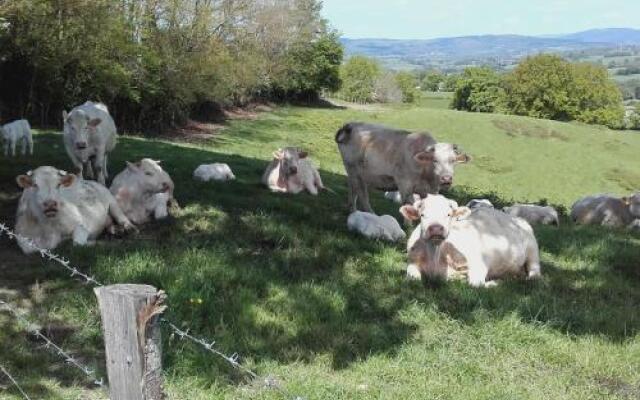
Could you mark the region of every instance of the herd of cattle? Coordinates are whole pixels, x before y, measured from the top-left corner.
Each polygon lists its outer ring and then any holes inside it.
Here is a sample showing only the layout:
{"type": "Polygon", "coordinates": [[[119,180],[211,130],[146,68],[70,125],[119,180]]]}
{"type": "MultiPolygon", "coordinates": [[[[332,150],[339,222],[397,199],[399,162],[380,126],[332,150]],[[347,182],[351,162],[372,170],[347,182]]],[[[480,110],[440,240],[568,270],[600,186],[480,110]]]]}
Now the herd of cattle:
{"type": "MultiPolygon", "coordinates": [[[[513,274],[535,278],[541,275],[538,245],[531,224],[559,224],[558,213],[553,208],[529,204],[516,204],[498,211],[487,199],[474,199],[464,207],[438,193],[452,187],[455,164],[470,162],[470,158],[454,144],[437,142],[429,133],[415,133],[364,123],[347,123],[334,136],[348,176],[350,214],[347,220],[348,228],[370,238],[397,241],[407,238],[397,219],[389,215],[377,216],[370,205],[368,188],[386,191],[385,196],[401,204],[400,212],[406,221],[417,221],[418,225],[407,241],[408,260],[407,275],[412,278],[466,279],[472,286],[490,286],[498,279],[513,274]]],[[[42,166],[17,177],[17,183],[23,190],[16,215],[16,232],[23,237],[17,242],[25,254],[37,251],[36,247],[52,249],[68,238],[78,245],[88,245],[104,232],[130,231],[152,219],[165,219],[174,203],[174,182],[158,161],[146,158],[131,164],[113,178],[110,187],[106,187],[108,157],[117,145],[116,126],[105,105],[88,101],[63,114],[65,150],[79,173],[71,174],[50,166],[42,166]]],[[[318,171],[302,149],[287,146],[275,152],[262,177],[262,183],[274,192],[295,194],[305,191],[315,195],[325,188],[318,171]]],[[[576,201],[570,215],[575,223],[640,229],[640,192],[621,198],[609,195],[589,196],[576,201]]],[[[34,152],[29,123],[24,119],[0,126],[0,132],[5,143],[5,155],[14,154],[17,143],[22,141],[22,154],[34,152]]],[[[194,179],[224,181],[236,179],[228,165],[218,163],[199,166],[194,172],[194,179]]]]}

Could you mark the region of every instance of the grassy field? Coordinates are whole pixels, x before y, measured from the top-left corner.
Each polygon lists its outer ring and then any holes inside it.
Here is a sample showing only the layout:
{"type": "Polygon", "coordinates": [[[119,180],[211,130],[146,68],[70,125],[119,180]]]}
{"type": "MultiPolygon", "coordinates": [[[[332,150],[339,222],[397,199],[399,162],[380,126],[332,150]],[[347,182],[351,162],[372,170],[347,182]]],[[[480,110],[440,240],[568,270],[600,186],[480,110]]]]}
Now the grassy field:
{"type": "MultiPolygon", "coordinates": [[[[111,159],[111,171],[122,170],[125,161],[147,156],[160,159],[176,183],[176,195],[183,209],[171,221],[147,225],[136,235],[122,239],[103,239],[93,248],[60,247],[57,251],[104,282],[148,283],[163,289],[170,295],[167,316],[198,335],[215,338],[220,348],[242,355],[242,362],[264,376],[275,376],[285,390],[306,399],[639,399],[640,393],[640,236],[626,232],[573,226],[564,220],[560,228],[536,227],[543,263],[543,279],[537,282],[507,281],[492,289],[474,289],[458,282],[433,287],[404,281],[405,243],[394,245],[368,241],[346,231],[346,179],[333,137],[337,128],[347,120],[365,120],[411,129],[430,130],[439,140],[456,142],[474,158],[471,163],[457,168],[454,197],[459,200],[488,195],[495,203],[544,200],[568,207],[578,196],[598,192],[628,193],[640,187],[640,135],[596,127],[488,114],[472,114],[440,109],[441,99],[426,99],[435,106],[347,109],[281,107],[250,120],[232,121],[212,139],[189,143],[122,137],[111,159]],[[308,148],[327,185],[338,193],[291,196],[271,194],[258,182],[273,149],[286,144],[308,148]],[[217,161],[229,163],[239,179],[227,184],[193,182],[190,174],[198,164],[217,161]]],[[[42,322],[51,336],[105,376],[99,316],[91,289],[71,280],[68,275],[36,256],[26,257],[4,236],[0,240],[0,298],[13,300],[42,322]]],[[[252,384],[220,360],[164,332],[166,387],[171,399],[282,399],[281,393],[252,384]]],[[[6,313],[0,313],[0,362],[13,373],[33,399],[107,398],[102,391],[91,389],[81,375],[39,347],[6,313]]],[[[12,225],[18,193],[14,183],[15,176],[41,164],[71,169],[59,133],[43,132],[36,135],[36,154],[31,159],[2,159],[0,166],[0,218],[12,225]]],[[[397,207],[376,194],[373,200],[375,210],[399,216],[397,207]]],[[[0,399],[21,399],[4,378],[0,377],[0,399]]]]}

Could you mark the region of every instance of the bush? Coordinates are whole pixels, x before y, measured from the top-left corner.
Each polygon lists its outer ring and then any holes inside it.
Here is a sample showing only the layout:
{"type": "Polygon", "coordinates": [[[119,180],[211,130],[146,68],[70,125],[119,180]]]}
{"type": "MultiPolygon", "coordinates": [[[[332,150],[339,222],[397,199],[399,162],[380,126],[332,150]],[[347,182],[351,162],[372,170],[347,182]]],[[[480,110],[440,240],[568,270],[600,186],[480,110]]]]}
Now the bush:
{"type": "Polygon", "coordinates": [[[440,90],[440,86],[445,80],[445,76],[438,72],[431,72],[426,75],[422,81],[421,86],[423,90],[427,91],[436,92],[440,90]]]}
{"type": "Polygon", "coordinates": [[[451,106],[455,109],[476,112],[490,112],[503,111],[504,107],[505,95],[502,86],[502,77],[488,67],[472,67],[464,70],[462,74],[456,81],[454,95],[451,106]]]}
{"type": "Polygon", "coordinates": [[[362,56],[353,56],[341,68],[340,73],[340,77],[342,81],[342,88],[340,95],[348,101],[364,103],[375,101],[375,84],[381,73],[381,68],[375,60],[362,56]]]}
{"type": "Polygon", "coordinates": [[[418,91],[416,88],[417,84],[416,79],[414,75],[408,72],[398,72],[395,77],[397,85],[402,93],[402,102],[407,103],[413,103],[419,95],[418,91]]]}
{"type": "Polygon", "coordinates": [[[375,93],[374,100],[383,103],[399,103],[403,101],[403,93],[397,84],[395,75],[392,73],[387,71],[379,76],[376,80],[374,86],[374,91],[375,93]]]}

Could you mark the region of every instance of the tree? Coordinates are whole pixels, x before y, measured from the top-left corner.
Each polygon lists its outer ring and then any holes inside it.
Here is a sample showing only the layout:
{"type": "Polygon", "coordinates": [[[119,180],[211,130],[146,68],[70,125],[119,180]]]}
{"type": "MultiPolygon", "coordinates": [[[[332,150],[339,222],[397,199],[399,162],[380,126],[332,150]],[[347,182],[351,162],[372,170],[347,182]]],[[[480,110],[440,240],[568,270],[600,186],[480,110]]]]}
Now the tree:
{"type": "Polygon", "coordinates": [[[375,101],[383,103],[400,103],[403,99],[403,93],[397,83],[395,74],[389,71],[380,74],[376,80],[374,85],[375,101]]]}
{"type": "Polygon", "coordinates": [[[414,102],[419,95],[418,91],[416,88],[416,79],[414,75],[408,72],[403,71],[397,73],[395,77],[396,82],[398,87],[402,93],[402,101],[405,103],[410,103],[414,102]]]}
{"type": "Polygon", "coordinates": [[[445,80],[445,76],[438,72],[433,71],[427,74],[422,81],[421,85],[423,90],[427,91],[436,92],[440,90],[440,86],[445,80]]]}
{"type": "Polygon", "coordinates": [[[375,60],[362,56],[353,56],[342,67],[340,73],[342,84],[342,89],[341,94],[346,100],[356,102],[373,102],[375,93],[375,83],[381,72],[380,66],[375,60]]]}
{"type": "Polygon", "coordinates": [[[463,110],[477,112],[489,112],[504,111],[505,94],[502,85],[502,77],[488,67],[471,67],[465,69],[461,76],[457,79],[452,104],[452,108],[459,110],[463,110]]]}

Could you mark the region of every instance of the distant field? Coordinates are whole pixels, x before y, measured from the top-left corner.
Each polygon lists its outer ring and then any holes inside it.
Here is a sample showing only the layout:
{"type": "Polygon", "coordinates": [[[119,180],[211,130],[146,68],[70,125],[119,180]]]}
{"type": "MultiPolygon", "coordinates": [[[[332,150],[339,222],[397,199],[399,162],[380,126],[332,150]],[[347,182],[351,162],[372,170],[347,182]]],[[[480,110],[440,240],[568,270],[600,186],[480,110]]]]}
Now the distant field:
{"type": "MultiPolygon", "coordinates": [[[[640,188],[640,134],[596,127],[501,115],[465,113],[446,109],[449,94],[426,94],[416,106],[383,106],[334,109],[279,107],[252,120],[234,120],[211,139],[192,138],[190,143],[122,137],[110,161],[112,174],[143,155],[159,159],[176,182],[176,196],[183,209],[173,220],[143,227],[139,234],[123,239],[103,239],[93,248],[60,247],[57,251],[104,282],[149,283],[165,290],[169,296],[168,316],[195,334],[212,338],[228,353],[239,352],[242,362],[263,376],[274,375],[286,390],[307,400],[442,399],[460,400],[495,399],[635,399],[640,397],[640,235],[624,231],[576,227],[563,218],[561,227],[536,227],[543,263],[543,279],[538,282],[507,281],[493,289],[473,289],[459,282],[432,287],[404,281],[405,245],[370,242],[346,231],[346,178],[334,140],[335,131],[348,120],[360,120],[432,132],[438,140],[458,143],[474,160],[457,168],[453,196],[461,202],[486,194],[497,203],[546,200],[567,207],[581,195],[603,192],[627,194],[640,188]],[[270,193],[258,183],[273,150],[286,145],[302,146],[319,165],[324,181],[337,194],[287,196],[270,193]],[[228,162],[239,179],[225,184],[193,182],[190,174],[197,165],[210,162],[228,162]]],[[[98,312],[92,292],[36,256],[25,258],[7,238],[0,236],[0,272],[3,298],[15,299],[55,333],[57,341],[104,375],[104,359],[98,312]]],[[[278,392],[253,385],[221,361],[164,332],[163,341],[167,388],[171,399],[284,399],[278,392]]],[[[29,394],[38,399],[106,398],[54,356],[42,350],[5,314],[0,312],[0,363],[14,372],[29,394]]],[[[71,169],[58,133],[38,132],[34,158],[0,159],[0,219],[13,225],[17,198],[14,176],[42,164],[71,169]]],[[[398,207],[375,193],[373,205],[377,212],[399,216],[398,207]]],[[[22,399],[1,380],[0,399],[22,399]]]]}

